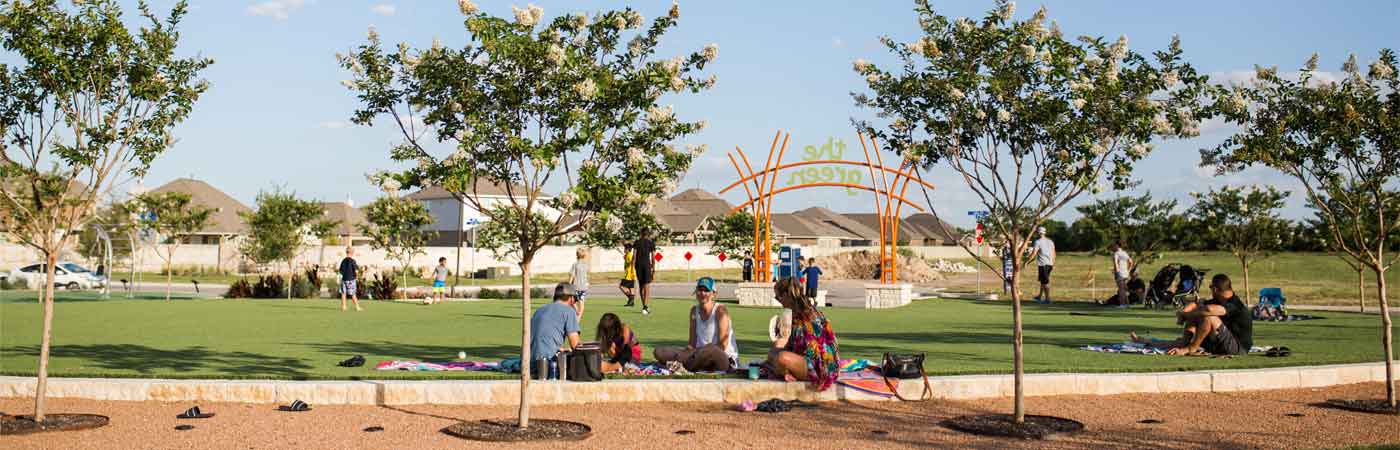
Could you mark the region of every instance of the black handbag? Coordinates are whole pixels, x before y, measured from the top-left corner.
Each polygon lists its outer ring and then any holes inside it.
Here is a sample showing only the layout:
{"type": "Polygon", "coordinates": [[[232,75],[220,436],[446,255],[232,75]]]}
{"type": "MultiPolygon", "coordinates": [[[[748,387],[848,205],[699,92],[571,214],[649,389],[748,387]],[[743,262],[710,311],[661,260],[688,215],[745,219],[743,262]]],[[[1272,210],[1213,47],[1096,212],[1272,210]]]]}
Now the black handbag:
{"type": "Polygon", "coordinates": [[[895,397],[903,401],[923,401],[931,399],[933,395],[930,382],[923,367],[925,354],[905,355],[884,353],[881,368],[881,372],[887,385],[895,397]],[[902,379],[910,379],[923,378],[924,388],[918,400],[911,400],[902,396],[895,385],[890,380],[891,378],[902,379]]]}
{"type": "Polygon", "coordinates": [[[597,348],[577,348],[567,354],[567,379],[571,381],[592,382],[601,381],[605,378],[601,367],[602,359],[602,351],[597,348]]]}
{"type": "Polygon", "coordinates": [[[884,377],[903,379],[912,379],[919,378],[923,372],[923,363],[925,358],[925,354],[907,355],[884,353],[881,368],[881,372],[884,377]]]}

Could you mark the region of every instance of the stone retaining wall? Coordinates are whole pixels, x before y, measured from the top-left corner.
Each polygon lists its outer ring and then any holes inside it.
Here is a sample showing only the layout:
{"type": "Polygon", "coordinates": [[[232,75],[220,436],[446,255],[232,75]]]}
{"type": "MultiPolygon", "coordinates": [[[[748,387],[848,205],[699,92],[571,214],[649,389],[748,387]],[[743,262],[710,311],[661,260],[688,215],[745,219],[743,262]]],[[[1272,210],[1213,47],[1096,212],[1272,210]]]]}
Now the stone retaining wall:
{"type": "MultiPolygon", "coordinates": [[[[406,381],[253,381],[50,378],[48,389],[50,397],[132,401],[271,403],[284,404],[299,399],[314,405],[350,404],[357,405],[413,405],[417,404],[496,405],[517,403],[519,396],[518,380],[406,381]]],[[[1132,393],[1208,392],[1306,388],[1384,381],[1384,365],[1380,363],[1259,369],[1160,373],[1098,374],[1035,374],[1026,376],[1025,393],[1029,396],[1064,395],[1108,395],[1132,393]]],[[[532,382],[530,391],[534,404],[571,404],[601,402],[734,402],[778,398],[811,401],[858,400],[893,400],[838,386],[820,393],[809,390],[806,383],[736,380],[612,380],[594,383],[532,382]]],[[[1010,374],[930,377],[935,398],[956,400],[1012,396],[1013,383],[1010,374]]],[[[26,377],[0,377],[0,397],[33,397],[36,380],[26,377]]],[[[915,398],[922,392],[922,380],[902,380],[898,390],[907,398],[915,398]]]]}

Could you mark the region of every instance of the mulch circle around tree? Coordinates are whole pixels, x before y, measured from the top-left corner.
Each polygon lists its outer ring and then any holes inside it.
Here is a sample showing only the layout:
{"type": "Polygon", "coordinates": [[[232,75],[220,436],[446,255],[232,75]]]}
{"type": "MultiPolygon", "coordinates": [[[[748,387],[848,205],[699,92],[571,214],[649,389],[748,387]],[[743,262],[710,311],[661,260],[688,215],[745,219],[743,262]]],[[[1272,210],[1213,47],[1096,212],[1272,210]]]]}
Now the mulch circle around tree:
{"type": "Polygon", "coordinates": [[[1023,424],[1014,423],[1014,416],[1009,414],[964,415],[943,421],[942,425],[951,429],[977,435],[1009,437],[1024,439],[1050,439],[1058,435],[1075,433],[1083,430],[1084,426],[1081,422],[1052,416],[1026,415],[1023,424]]]}
{"type": "Polygon", "coordinates": [[[581,441],[590,437],[592,431],[590,426],[580,423],[568,421],[544,419],[532,419],[528,428],[522,429],[518,427],[515,419],[485,419],[475,422],[461,422],[443,429],[442,433],[469,440],[496,442],[572,441],[581,441]]]}
{"type": "Polygon", "coordinates": [[[110,422],[107,416],[88,414],[47,414],[42,424],[35,422],[32,416],[6,416],[0,417],[0,435],[15,435],[54,431],[71,431],[98,428],[106,425],[110,422]]]}
{"type": "Polygon", "coordinates": [[[1392,408],[1386,400],[1382,399],[1362,399],[1358,400],[1342,399],[1330,399],[1324,402],[1313,404],[1313,406],[1346,410],[1348,411],[1379,414],[1400,414],[1396,408],[1392,408]]]}
{"type": "Polygon", "coordinates": [[[1160,419],[1154,419],[1151,418],[1147,419],[1143,419],[1138,421],[1138,423],[1143,424],[1160,424],[1164,423],[1164,421],[1160,419]]]}
{"type": "Polygon", "coordinates": [[[1306,415],[1302,413],[1293,412],[1284,414],[1285,416],[1290,417],[1303,417],[1306,415]]]}
{"type": "Polygon", "coordinates": [[[195,428],[193,425],[183,424],[182,425],[178,425],[174,427],[175,430],[184,431],[191,430],[195,428]]]}
{"type": "Polygon", "coordinates": [[[364,428],[363,431],[366,432],[380,432],[384,431],[384,428],[380,426],[369,426],[371,427],[364,428]]]}
{"type": "Polygon", "coordinates": [[[886,430],[872,430],[871,433],[878,436],[887,436],[891,433],[890,432],[886,430]]]}
{"type": "Polygon", "coordinates": [[[674,434],[679,435],[691,435],[695,434],[695,431],[691,430],[686,430],[682,429],[684,430],[678,430],[674,432],[674,434]]]}

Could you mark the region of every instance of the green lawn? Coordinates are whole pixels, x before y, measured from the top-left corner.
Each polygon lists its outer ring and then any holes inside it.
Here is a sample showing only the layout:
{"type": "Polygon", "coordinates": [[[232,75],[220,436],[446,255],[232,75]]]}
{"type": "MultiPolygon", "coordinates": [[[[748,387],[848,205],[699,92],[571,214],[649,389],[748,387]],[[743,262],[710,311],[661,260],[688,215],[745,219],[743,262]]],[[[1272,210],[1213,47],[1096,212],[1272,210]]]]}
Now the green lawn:
{"type": "MultiPolygon", "coordinates": [[[[742,275],[739,268],[727,269],[668,270],[655,272],[655,280],[659,282],[676,282],[689,281],[701,276],[710,276],[722,281],[738,281],[742,275]]],[[[255,282],[258,275],[202,274],[198,275],[175,275],[172,280],[177,283],[187,283],[191,280],[197,280],[201,283],[229,284],[239,279],[247,279],[251,282],[255,282]]],[[[464,278],[460,280],[461,285],[519,285],[520,277],[516,275],[494,279],[476,279],[464,278]]],[[[158,273],[140,273],[143,289],[154,289],[163,288],[166,276],[158,273]]],[[[589,275],[594,284],[605,283],[615,286],[624,273],[620,272],[593,272],[589,275]]],[[[555,283],[568,280],[568,273],[532,274],[532,283],[555,283]]],[[[409,276],[407,287],[431,286],[431,280],[409,276]]],[[[121,288],[120,279],[131,280],[129,272],[114,272],[114,287],[121,288]]],[[[449,277],[449,285],[454,280],[449,277]]],[[[335,275],[327,273],[328,278],[335,275]]]]}
{"type": "MultiPolygon", "coordinates": [[[[387,359],[450,360],[461,350],[475,360],[498,360],[516,355],[519,342],[519,302],[502,300],[428,306],[371,301],[363,313],[342,313],[332,300],[96,300],[91,293],[61,293],[57,304],[51,374],[59,376],[316,379],[388,378],[471,378],[502,374],[377,372],[367,368],[339,368],[334,363],[357,353],[365,356],[371,365],[387,359]]],[[[1291,358],[1248,357],[1221,359],[1102,354],[1076,350],[1084,344],[1120,342],[1129,329],[1169,338],[1175,333],[1170,312],[1104,309],[1082,304],[1026,307],[1026,365],[1030,372],[1124,372],[1240,368],[1378,361],[1377,316],[1325,312],[1323,321],[1256,324],[1257,345],[1287,345],[1295,351],[1291,358]]],[[[1006,373],[1010,371],[1009,310],[1005,304],[925,299],[898,310],[874,311],[838,309],[829,310],[844,356],[877,359],[885,352],[924,352],[930,357],[926,365],[932,374],[1006,373]]],[[[0,292],[0,374],[33,375],[37,361],[41,311],[29,292],[0,292]]],[[[649,353],[655,345],[684,345],[686,329],[685,314],[692,300],[658,300],[650,317],[621,307],[621,298],[590,298],[583,335],[588,340],[599,315],[612,310],[634,327],[649,353]]],[[[775,310],[729,305],[735,319],[743,360],[762,358],[768,345],[764,328],[775,310]]]]}
{"type": "MultiPolygon", "coordinates": [[[[1337,256],[1318,253],[1285,253],[1251,264],[1249,290],[1251,299],[1262,287],[1281,287],[1291,304],[1336,305],[1357,305],[1357,275],[1337,256]]],[[[1052,278],[1053,296],[1073,300],[1103,299],[1111,296],[1114,285],[1109,256],[1103,255],[1094,256],[1082,253],[1063,253],[1058,256],[1052,278]]],[[[1158,260],[1140,267],[1138,275],[1148,282],[1164,264],[1175,262],[1211,269],[1207,276],[1223,272],[1231,277],[1237,291],[1245,293],[1245,285],[1238,261],[1226,252],[1169,252],[1158,260]]],[[[1024,272],[1019,287],[1029,295],[1034,295],[1038,289],[1035,268],[1033,264],[1024,272]]],[[[1388,292],[1393,304],[1400,295],[1400,270],[1387,272],[1388,292]]],[[[1371,274],[1367,270],[1365,300],[1368,309],[1377,308],[1376,288],[1371,274]]],[[[988,272],[982,278],[982,290],[1000,292],[1001,286],[994,273],[988,272]]],[[[973,280],[962,280],[955,287],[969,291],[975,289],[973,280]]],[[[1000,261],[993,264],[1000,269],[1000,261]]]]}

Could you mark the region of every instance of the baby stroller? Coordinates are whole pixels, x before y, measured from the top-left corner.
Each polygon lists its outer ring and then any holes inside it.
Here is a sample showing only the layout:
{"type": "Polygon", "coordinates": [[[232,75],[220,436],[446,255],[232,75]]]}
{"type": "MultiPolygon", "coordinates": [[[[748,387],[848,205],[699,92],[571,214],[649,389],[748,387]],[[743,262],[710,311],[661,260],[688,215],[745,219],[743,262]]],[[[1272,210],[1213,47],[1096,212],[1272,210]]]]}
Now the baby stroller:
{"type": "Polygon", "coordinates": [[[1184,307],[1189,302],[1199,301],[1199,289],[1203,283],[1204,278],[1209,269],[1198,269],[1186,264],[1171,263],[1163,267],[1154,278],[1149,290],[1147,305],[1156,308],[1164,308],[1168,307],[1177,308],[1184,307]],[[1177,282],[1173,290],[1173,281],[1177,282]]]}

